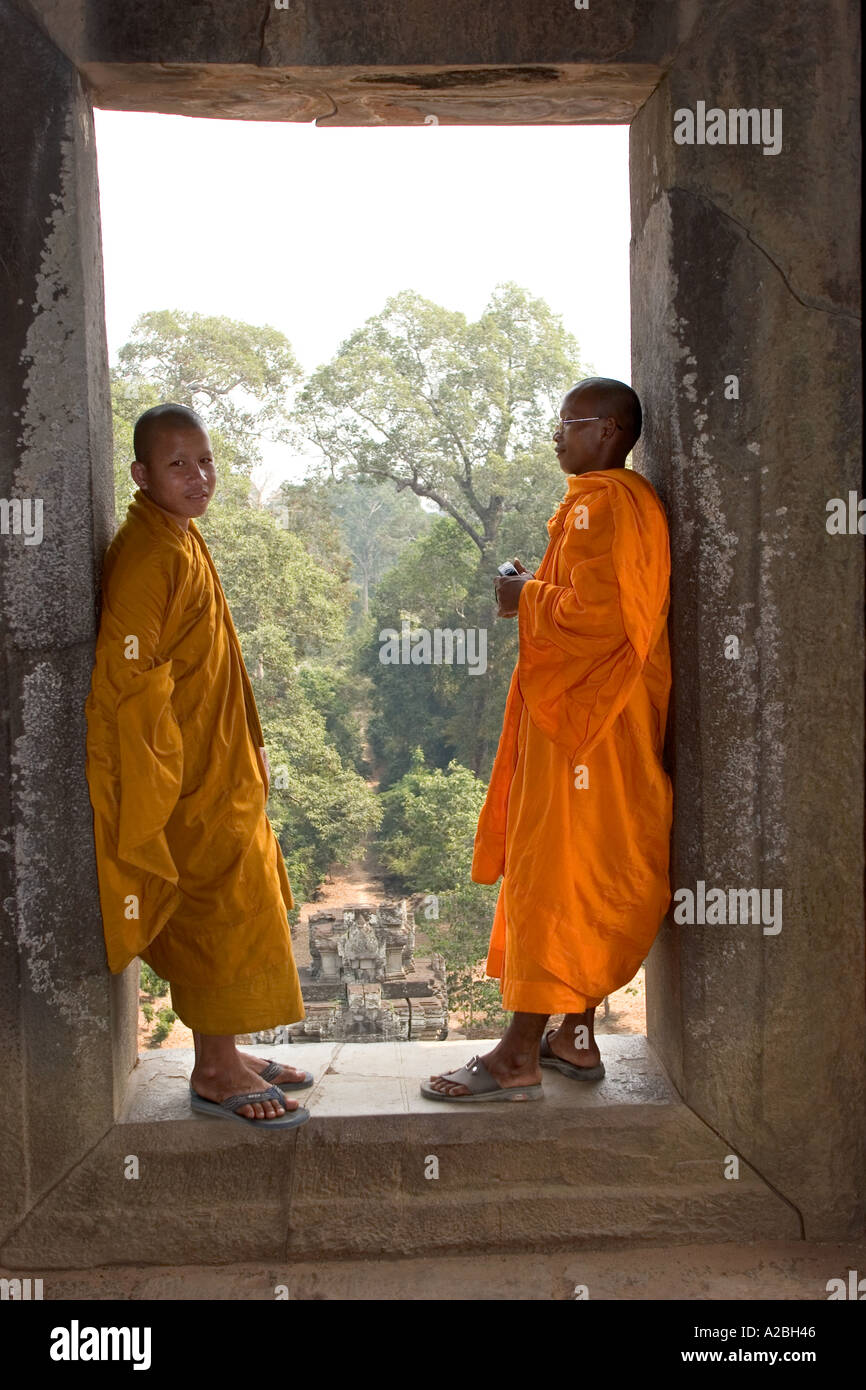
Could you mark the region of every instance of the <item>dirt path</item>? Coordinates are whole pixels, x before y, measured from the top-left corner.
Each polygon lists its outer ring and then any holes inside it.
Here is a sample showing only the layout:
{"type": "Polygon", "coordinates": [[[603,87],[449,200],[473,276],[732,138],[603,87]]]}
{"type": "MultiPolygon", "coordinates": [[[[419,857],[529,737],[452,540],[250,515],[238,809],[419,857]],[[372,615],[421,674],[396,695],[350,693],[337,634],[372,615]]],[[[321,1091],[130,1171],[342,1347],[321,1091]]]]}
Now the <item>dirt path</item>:
{"type": "Polygon", "coordinates": [[[384,881],[380,875],[371,848],[368,847],[366,855],[344,866],[333,866],[332,871],[320,886],[319,897],[302,905],[298,922],[292,929],[293,950],[298,967],[310,965],[308,937],[309,918],[318,911],[355,905],[364,906],[375,906],[385,899],[384,881]]]}

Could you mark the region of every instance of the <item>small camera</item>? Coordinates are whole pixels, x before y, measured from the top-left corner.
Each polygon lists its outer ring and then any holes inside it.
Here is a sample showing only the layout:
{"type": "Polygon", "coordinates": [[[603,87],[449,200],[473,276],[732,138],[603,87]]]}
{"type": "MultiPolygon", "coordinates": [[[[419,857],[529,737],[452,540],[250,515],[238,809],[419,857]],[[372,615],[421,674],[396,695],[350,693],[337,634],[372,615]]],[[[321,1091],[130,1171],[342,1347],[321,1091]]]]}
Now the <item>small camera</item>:
{"type": "Polygon", "coordinates": [[[518,575],[519,572],[511,562],[505,562],[498,566],[498,574],[504,577],[518,575]]]}

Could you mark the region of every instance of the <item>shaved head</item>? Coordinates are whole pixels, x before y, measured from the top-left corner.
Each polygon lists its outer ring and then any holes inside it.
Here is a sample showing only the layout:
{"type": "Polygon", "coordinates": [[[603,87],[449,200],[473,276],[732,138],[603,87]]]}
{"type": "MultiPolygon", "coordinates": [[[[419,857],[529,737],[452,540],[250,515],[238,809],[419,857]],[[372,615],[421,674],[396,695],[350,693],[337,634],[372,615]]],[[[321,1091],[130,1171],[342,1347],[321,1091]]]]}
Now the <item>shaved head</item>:
{"type": "Polygon", "coordinates": [[[204,422],[196,412],[188,407],[174,403],[167,403],[153,407],[141,415],[135,423],[133,441],[135,459],[145,464],[149,463],[154,439],[164,429],[192,429],[207,432],[204,422]]]}
{"type": "Polygon", "coordinates": [[[566,397],[570,409],[574,406],[575,414],[597,415],[603,417],[613,417],[622,430],[627,453],[639,439],[642,427],[642,407],[636,392],[627,384],[615,379],[599,377],[591,377],[580,382],[569,391],[566,397]],[[580,402],[579,410],[576,402],[580,402]]]}

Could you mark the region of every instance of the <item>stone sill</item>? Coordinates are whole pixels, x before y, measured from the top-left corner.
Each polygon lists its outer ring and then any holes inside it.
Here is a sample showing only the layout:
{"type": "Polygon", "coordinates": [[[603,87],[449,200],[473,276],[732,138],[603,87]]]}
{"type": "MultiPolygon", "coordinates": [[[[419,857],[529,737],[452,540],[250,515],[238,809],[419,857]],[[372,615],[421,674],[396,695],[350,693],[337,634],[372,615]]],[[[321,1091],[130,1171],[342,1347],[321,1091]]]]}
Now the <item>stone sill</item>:
{"type": "Polygon", "coordinates": [[[543,1101],[534,1103],[458,1105],[429,1101],[420,1095],[419,1079],[460,1065],[489,1043],[465,1041],[366,1044],[308,1043],[254,1049],[314,1072],[315,1086],[295,1094],[311,1112],[311,1121],[293,1130],[257,1132],[255,1125],[197,1114],[187,1104],[193,1051],[173,1049],[144,1056],[134,1070],[120,1117],[103,1138],[35,1207],[0,1250],[0,1263],[12,1268],[78,1268],[108,1264],[219,1264],[263,1260],[287,1261],[409,1257],[633,1245],[799,1238],[798,1214],[742,1161],[737,1181],[725,1180],[727,1145],[679,1099],[644,1037],[606,1035],[599,1042],[608,1073],[601,1083],[580,1083],[545,1068],[543,1101]]]}
{"type": "MultiPolygon", "coordinates": [[[[310,1128],[317,1118],[406,1115],[463,1117],[464,1123],[473,1123],[483,1115],[508,1115],[513,1123],[516,1112],[563,1111],[594,1110],[625,1105],[634,1106],[682,1105],[645,1037],[637,1035],[604,1035],[599,1043],[608,1075],[599,1083],[576,1082],[550,1068],[543,1069],[544,1101],[521,1105],[480,1104],[458,1105],[431,1101],[420,1095],[419,1082],[428,1076],[459,1067],[474,1055],[491,1050],[496,1040],[455,1040],[444,1042],[391,1042],[364,1044],[340,1042],[248,1046],[241,1050],[311,1071],[316,1083],[309,1090],[287,1093],[298,1100],[311,1112],[310,1128]]],[[[187,1084],[195,1060],[192,1049],[167,1049],[141,1054],[132,1075],[117,1124],[183,1121],[243,1133],[240,1124],[226,1123],[190,1111],[187,1084]]]]}

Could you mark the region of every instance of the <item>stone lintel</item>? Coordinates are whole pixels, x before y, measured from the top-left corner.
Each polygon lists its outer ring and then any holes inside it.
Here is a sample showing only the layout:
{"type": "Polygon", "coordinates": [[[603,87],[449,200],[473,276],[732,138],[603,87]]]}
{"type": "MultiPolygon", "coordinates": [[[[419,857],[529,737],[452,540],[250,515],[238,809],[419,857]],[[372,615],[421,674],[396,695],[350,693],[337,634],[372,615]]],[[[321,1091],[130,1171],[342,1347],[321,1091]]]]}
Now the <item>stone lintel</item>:
{"type": "Polygon", "coordinates": [[[607,65],[580,64],[467,67],[414,66],[407,68],[317,67],[260,67],[252,65],[107,63],[85,62],[80,69],[97,107],[229,119],[304,122],[327,126],[628,123],[661,80],[664,69],[656,64],[607,65]]]}

